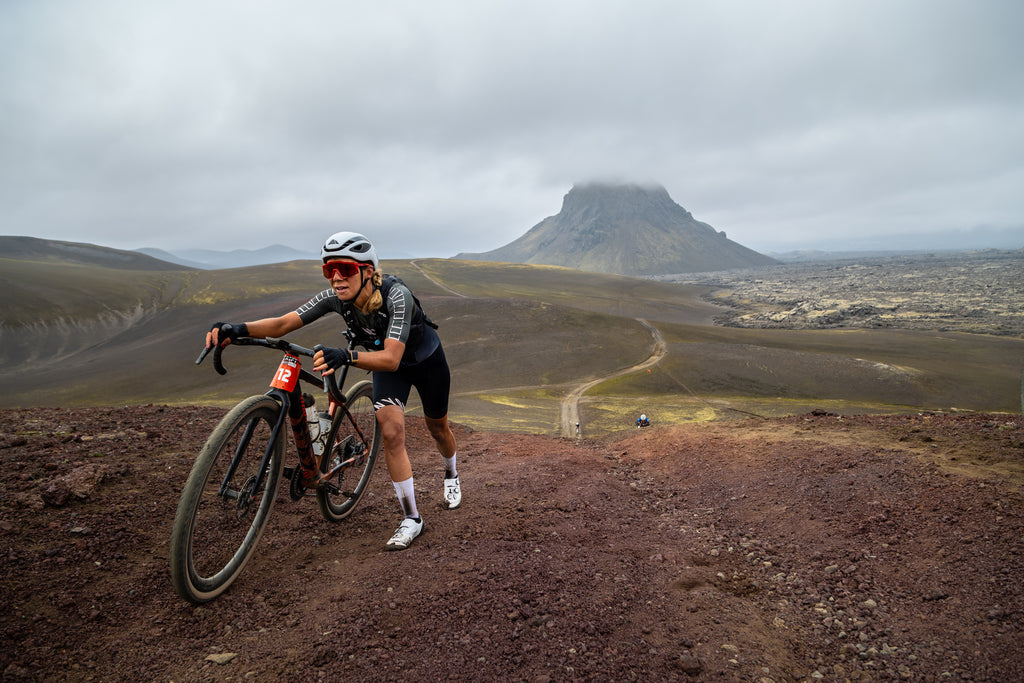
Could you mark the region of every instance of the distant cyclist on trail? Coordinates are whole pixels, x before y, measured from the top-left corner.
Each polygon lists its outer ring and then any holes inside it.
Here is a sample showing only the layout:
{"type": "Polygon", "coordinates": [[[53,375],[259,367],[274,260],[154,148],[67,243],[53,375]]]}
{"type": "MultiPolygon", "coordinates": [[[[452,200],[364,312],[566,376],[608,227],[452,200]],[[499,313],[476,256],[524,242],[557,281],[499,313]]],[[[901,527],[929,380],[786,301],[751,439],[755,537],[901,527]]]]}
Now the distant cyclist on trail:
{"type": "Polygon", "coordinates": [[[424,528],[415,500],[412,470],[405,443],[405,405],[413,387],[417,388],[423,407],[426,425],[444,461],[444,502],[449,510],[461,505],[461,487],[456,465],[456,442],[447,419],[451,375],[436,328],[407,286],[394,276],[382,275],[375,249],[367,238],[354,232],[338,232],[327,239],[322,248],[323,272],[332,285],[292,312],[279,317],[238,324],[216,323],[206,335],[206,346],[225,345],[240,337],[280,338],[332,312],[341,315],[364,351],[350,351],[345,348],[324,348],[314,355],[314,369],[327,376],[346,365],[372,371],[374,409],[382,433],[386,464],[405,517],[385,548],[389,550],[405,550],[424,528]]]}
{"type": "Polygon", "coordinates": [[[641,414],[639,418],[636,421],[636,427],[638,428],[650,426],[650,422],[645,414],[641,414]]]}

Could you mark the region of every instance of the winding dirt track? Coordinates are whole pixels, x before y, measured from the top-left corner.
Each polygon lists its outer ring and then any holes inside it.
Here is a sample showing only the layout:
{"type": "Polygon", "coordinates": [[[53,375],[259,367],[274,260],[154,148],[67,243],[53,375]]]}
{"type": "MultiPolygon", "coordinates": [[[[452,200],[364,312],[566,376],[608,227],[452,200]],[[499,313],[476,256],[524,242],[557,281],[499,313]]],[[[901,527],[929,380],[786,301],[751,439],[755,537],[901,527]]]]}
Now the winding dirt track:
{"type": "MultiPolygon", "coordinates": [[[[646,369],[660,362],[667,355],[667,345],[660,331],[646,319],[636,318],[639,323],[650,331],[653,342],[651,355],[643,362],[594,379],[581,384],[568,392],[562,399],[561,403],[559,432],[562,437],[571,438],[583,438],[580,428],[579,401],[585,393],[595,386],[610,379],[646,369]]],[[[409,261],[425,278],[438,287],[455,296],[469,298],[468,296],[446,285],[423,270],[416,260],[409,261]]],[[[676,382],[689,393],[694,393],[681,382],[673,377],[676,382]]],[[[1024,403],[1024,389],[1022,389],[1022,403],[1024,403]]],[[[517,387],[523,389],[533,387],[517,387]]]]}
{"type": "MultiPolygon", "coordinates": [[[[579,414],[579,399],[591,388],[607,380],[651,367],[661,361],[667,353],[667,347],[663,337],[659,330],[648,321],[640,318],[635,318],[638,322],[649,330],[653,339],[653,346],[651,356],[643,362],[600,377],[582,384],[573,389],[563,397],[561,404],[560,431],[562,436],[571,438],[575,437],[580,438],[581,434],[578,427],[580,421],[579,414]]],[[[410,262],[425,278],[438,287],[455,296],[469,298],[464,294],[451,288],[434,278],[421,268],[417,261],[410,262]]]]}
{"type": "MultiPolygon", "coordinates": [[[[652,354],[643,362],[597,378],[581,384],[570,391],[562,398],[560,414],[560,433],[563,438],[583,438],[580,429],[579,402],[583,395],[593,387],[610,379],[646,369],[660,362],[667,353],[667,346],[661,332],[646,319],[636,318],[639,323],[650,331],[653,342],[652,354]]],[[[469,299],[467,295],[449,287],[424,271],[416,260],[410,262],[425,278],[438,287],[455,296],[469,299]]],[[[684,389],[690,390],[680,383],[684,389]]]]}
{"type": "Polygon", "coordinates": [[[434,278],[421,268],[417,260],[413,260],[409,263],[418,270],[425,278],[438,287],[451,294],[463,298],[470,298],[466,295],[451,288],[434,278]]]}
{"type": "Polygon", "coordinates": [[[561,436],[568,437],[580,436],[577,426],[579,422],[579,401],[583,394],[593,387],[609,379],[639,371],[655,365],[663,359],[667,352],[667,346],[662,335],[659,330],[644,319],[635,319],[650,331],[654,343],[651,355],[643,362],[587,382],[570,391],[562,400],[561,409],[561,436]]]}

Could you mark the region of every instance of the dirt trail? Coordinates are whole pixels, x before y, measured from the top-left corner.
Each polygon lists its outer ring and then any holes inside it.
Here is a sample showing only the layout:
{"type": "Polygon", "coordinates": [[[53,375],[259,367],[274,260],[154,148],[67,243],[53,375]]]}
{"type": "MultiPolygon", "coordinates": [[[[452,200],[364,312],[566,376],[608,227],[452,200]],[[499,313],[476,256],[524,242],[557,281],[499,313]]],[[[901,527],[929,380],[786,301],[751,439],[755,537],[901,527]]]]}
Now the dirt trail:
{"type": "Polygon", "coordinates": [[[663,359],[667,352],[667,346],[660,331],[646,320],[638,318],[636,320],[650,331],[653,339],[653,347],[651,355],[643,362],[587,382],[576,387],[566,394],[561,403],[561,436],[571,438],[580,436],[579,426],[579,399],[591,388],[607,380],[642,370],[655,365],[663,359]]]}
{"type": "MultiPolygon", "coordinates": [[[[646,319],[636,318],[639,323],[650,331],[653,341],[653,348],[650,357],[643,362],[587,382],[574,388],[565,395],[561,401],[560,420],[560,432],[563,437],[574,438],[581,438],[579,411],[579,400],[589,389],[609,379],[645,369],[654,365],[661,361],[667,353],[667,347],[661,332],[646,319]]],[[[410,263],[426,278],[436,286],[456,296],[468,298],[465,294],[449,287],[434,278],[421,268],[417,261],[413,259],[410,263]]]]}
{"type": "Polygon", "coordinates": [[[413,260],[409,263],[414,267],[428,280],[436,286],[455,296],[463,298],[469,298],[468,296],[442,283],[430,275],[422,269],[417,260],[413,260]]]}

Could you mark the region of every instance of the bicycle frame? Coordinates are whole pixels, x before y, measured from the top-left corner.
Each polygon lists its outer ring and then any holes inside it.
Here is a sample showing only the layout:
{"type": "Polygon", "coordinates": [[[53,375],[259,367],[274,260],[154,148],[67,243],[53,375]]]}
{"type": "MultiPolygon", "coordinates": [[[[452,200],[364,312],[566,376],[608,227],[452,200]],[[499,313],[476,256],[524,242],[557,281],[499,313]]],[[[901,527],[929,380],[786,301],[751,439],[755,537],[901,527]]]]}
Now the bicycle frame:
{"type": "MultiPolygon", "coordinates": [[[[327,483],[341,469],[358,461],[361,452],[344,460],[340,459],[326,472],[320,473],[321,460],[331,452],[326,448],[321,456],[315,453],[302,399],[301,382],[322,385],[334,410],[343,410],[346,418],[361,439],[366,437],[348,410],[341,389],[347,377],[348,365],[331,375],[319,378],[301,367],[299,356],[313,357],[315,351],[284,340],[271,338],[263,339],[243,337],[233,342],[240,345],[255,345],[282,350],[285,354],[271,382],[271,388],[266,394],[280,403],[282,408],[272,429],[255,482],[247,491],[260,491],[266,476],[274,445],[278,440],[286,414],[291,427],[293,439],[299,458],[299,467],[286,474],[290,479],[298,475],[300,487],[314,489],[327,483]]],[[[237,508],[242,509],[251,502],[251,495],[242,495],[229,489],[229,483],[234,475],[242,454],[236,449],[218,492],[220,496],[239,500],[237,508]]],[[[215,347],[214,352],[214,366],[218,373],[227,374],[220,358],[224,347],[215,347]]],[[[248,442],[253,425],[248,425],[245,437],[240,441],[239,450],[248,442]]],[[[206,348],[196,363],[201,362],[210,350],[206,348]]],[[[353,347],[352,336],[346,333],[349,338],[349,349],[353,347]]]]}

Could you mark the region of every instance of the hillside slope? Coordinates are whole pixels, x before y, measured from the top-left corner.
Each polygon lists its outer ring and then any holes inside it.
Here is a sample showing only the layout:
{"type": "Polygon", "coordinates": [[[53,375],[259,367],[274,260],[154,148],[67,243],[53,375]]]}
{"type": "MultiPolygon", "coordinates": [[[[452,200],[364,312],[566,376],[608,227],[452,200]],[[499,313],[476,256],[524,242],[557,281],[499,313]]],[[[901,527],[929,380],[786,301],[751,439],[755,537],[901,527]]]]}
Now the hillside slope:
{"type": "Polygon", "coordinates": [[[557,265],[589,271],[615,273],[634,276],[724,270],[771,264],[776,261],[728,239],[724,232],[717,232],[709,225],[695,220],[691,214],[672,200],[664,188],[594,183],[576,186],[565,196],[559,213],[540,222],[518,239],[502,247],[485,253],[464,253],[454,257],[459,259],[557,265]]]}
{"type": "MultiPolygon", "coordinates": [[[[1024,357],[1024,339],[926,329],[820,330],[774,330],[721,328],[711,324],[722,309],[706,301],[709,286],[675,284],[550,266],[433,259],[385,262],[384,269],[407,280],[438,324],[453,373],[452,415],[473,428],[559,435],[566,396],[576,396],[586,436],[619,431],[641,412],[652,413],[659,424],[799,413],[819,407],[846,413],[903,412],[925,410],[1019,411],[1020,401],[1020,358],[1024,357]],[[667,354],[649,363],[660,336],[665,339],[667,354]]],[[[208,364],[195,366],[205,330],[216,320],[253,320],[295,309],[326,284],[312,261],[216,271],[138,271],[65,263],[58,279],[44,262],[5,259],[0,279],[11,296],[0,300],[0,407],[121,405],[155,403],[225,405],[265,390],[278,358],[263,350],[233,349],[227,354],[228,376],[217,375],[208,364]]],[[[291,336],[302,345],[341,343],[338,320],[324,319],[291,336]]],[[[987,306],[984,288],[971,306],[987,306]]],[[[958,303],[941,312],[942,317],[958,315],[958,303]]]]}
{"type": "Polygon", "coordinates": [[[24,236],[0,236],[0,259],[9,259],[23,261],[55,263],[69,263],[115,269],[147,271],[175,271],[188,269],[178,264],[172,263],[141,253],[116,249],[85,243],[79,243],[42,239],[24,236]]]}
{"type": "Polygon", "coordinates": [[[0,579],[0,670],[5,680],[101,680],[714,681],[967,681],[1001,683],[1024,680],[1024,498],[1021,493],[1024,434],[1020,420],[996,415],[854,418],[823,415],[635,430],[612,442],[475,432],[456,424],[464,498],[458,511],[441,510],[441,466],[421,421],[410,421],[409,442],[425,533],[404,553],[384,552],[383,545],[399,520],[399,509],[382,463],[354,515],[336,526],[322,521],[312,500],[291,501],[284,487],[253,559],[232,588],[212,604],[194,609],[175,595],[168,578],[168,538],[182,484],[219,411],[207,408],[146,407],[81,410],[0,411],[0,547],[6,568],[0,579]]]}

